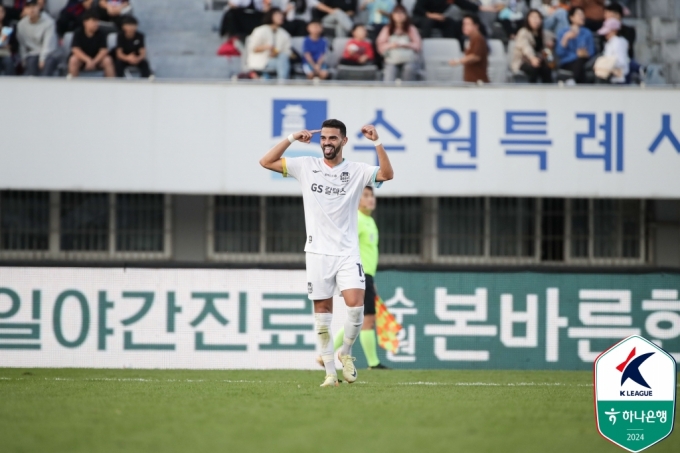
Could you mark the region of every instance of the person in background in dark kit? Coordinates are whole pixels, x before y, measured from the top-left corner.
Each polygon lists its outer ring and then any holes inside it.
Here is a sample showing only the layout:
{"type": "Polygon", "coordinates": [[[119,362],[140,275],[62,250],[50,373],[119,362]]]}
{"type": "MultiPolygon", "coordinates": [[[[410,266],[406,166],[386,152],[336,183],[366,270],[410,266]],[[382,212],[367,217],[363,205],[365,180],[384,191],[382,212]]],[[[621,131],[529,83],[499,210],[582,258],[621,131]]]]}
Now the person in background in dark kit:
{"type": "Polygon", "coordinates": [[[481,6],[468,0],[417,0],[413,13],[412,22],[419,30],[422,38],[429,38],[432,34],[432,29],[437,29],[441,30],[443,37],[458,39],[463,46],[463,37],[461,29],[462,23],[446,16],[445,13],[450,7],[454,5],[465,11],[476,13],[480,11],[498,12],[499,7],[490,5],[486,6],[481,6]]]}
{"type": "Polygon", "coordinates": [[[320,21],[323,27],[328,28],[334,28],[336,37],[345,37],[349,35],[353,28],[354,24],[354,20],[358,6],[357,0],[320,0],[315,6],[313,13],[314,19],[320,21]]]}
{"type": "Polygon", "coordinates": [[[584,27],[585,17],[582,7],[572,7],[569,12],[570,27],[561,30],[558,34],[556,41],[556,54],[559,59],[561,69],[571,71],[574,75],[575,83],[586,83],[586,72],[585,68],[588,61],[595,53],[594,40],[592,32],[588,29],[584,27]]]}
{"type": "Polygon", "coordinates": [[[53,76],[59,62],[54,21],[47,13],[43,13],[37,0],[27,0],[25,7],[26,14],[17,25],[16,30],[21,59],[24,66],[24,74],[32,76],[53,76]]]}
{"type": "Polygon", "coordinates": [[[137,67],[142,77],[146,78],[150,77],[151,73],[148,61],[146,59],[146,52],[144,35],[138,31],[138,22],[136,18],[132,16],[124,16],[121,21],[122,31],[118,34],[117,45],[115,54],[116,58],[115,64],[117,77],[124,77],[124,72],[127,67],[137,67]]]}
{"type": "Polygon", "coordinates": [[[480,82],[489,83],[487,71],[488,65],[488,47],[485,39],[481,32],[481,22],[477,16],[470,15],[466,15],[462,22],[462,33],[469,38],[469,47],[466,49],[464,57],[458,60],[451,60],[450,65],[454,66],[460,64],[464,66],[464,74],[463,78],[465,82],[471,82],[475,83],[480,82]]]}
{"type": "MultiPolygon", "coordinates": [[[[621,22],[621,27],[618,34],[620,36],[628,41],[628,56],[632,61],[634,58],[634,46],[636,39],[636,31],[635,27],[628,26],[622,23],[621,22]]],[[[604,15],[605,19],[615,19],[622,22],[623,14],[623,8],[619,3],[613,2],[605,6],[604,15]]],[[[604,38],[602,48],[606,42],[604,38]]]]}
{"type": "Polygon", "coordinates": [[[74,31],[82,27],[82,17],[85,12],[90,11],[95,11],[96,7],[93,8],[94,4],[94,0],[69,0],[66,6],[61,11],[57,20],[57,33],[60,38],[64,36],[65,33],[74,31]]]}
{"type": "Polygon", "coordinates": [[[68,71],[69,69],[69,77],[77,77],[82,69],[86,71],[94,71],[100,69],[104,71],[105,77],[115,77],[114,63],[108,52],[106,35],[99,28],[99,20],[93,12],[89,11],[83,15],[83,27],[75,32],[72,45],[72,52],[69,58],[68,71]]]}

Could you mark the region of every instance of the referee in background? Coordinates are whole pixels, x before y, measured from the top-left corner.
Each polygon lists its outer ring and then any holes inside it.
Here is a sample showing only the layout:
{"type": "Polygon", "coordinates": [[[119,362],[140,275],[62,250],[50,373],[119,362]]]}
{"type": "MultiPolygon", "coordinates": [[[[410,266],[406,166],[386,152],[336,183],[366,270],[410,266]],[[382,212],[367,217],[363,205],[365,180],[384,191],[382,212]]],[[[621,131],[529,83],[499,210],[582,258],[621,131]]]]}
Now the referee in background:
{"type": "MultiPolygon", "coordinates": [[[[377,352],[378,343],[375,330],[376,312],[375,300],[377,295],[374,283],[374,276],[377,270],[378,260],[378,242],[379,238],[377,225],[371,215],[376,206],[376,199],[372,187],[365,187],[359,204],[358,223],[358,228],[360,255],[365,277],[364,319],[359,339],[370,369],[390,369],[380,363],[377,352]]],[[[343,329],[336,334],[334,345],[336,350],[343,344],[343,329]]]]}

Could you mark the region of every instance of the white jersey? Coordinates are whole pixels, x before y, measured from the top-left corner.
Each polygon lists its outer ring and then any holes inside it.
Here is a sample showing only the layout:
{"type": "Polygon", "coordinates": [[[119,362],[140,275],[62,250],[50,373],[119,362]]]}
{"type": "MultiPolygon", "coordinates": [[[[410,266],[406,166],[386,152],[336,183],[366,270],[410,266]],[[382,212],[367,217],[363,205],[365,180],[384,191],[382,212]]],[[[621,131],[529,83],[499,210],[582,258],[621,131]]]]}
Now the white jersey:
{"type": "Polygon", "coordinates": [[[375,180],[379,167],[362,163],[345,161],[332,168],[325,163],[323,158],[308,157],[282,158],[284,177],[293,177],[300,182],[302,189],[306,229],[307,234],[305,252],[327,255],[340,256],[359,255],[358,232],[358,206],[364,187],[369,186],[381,187],[382,183],[375,180]]]}

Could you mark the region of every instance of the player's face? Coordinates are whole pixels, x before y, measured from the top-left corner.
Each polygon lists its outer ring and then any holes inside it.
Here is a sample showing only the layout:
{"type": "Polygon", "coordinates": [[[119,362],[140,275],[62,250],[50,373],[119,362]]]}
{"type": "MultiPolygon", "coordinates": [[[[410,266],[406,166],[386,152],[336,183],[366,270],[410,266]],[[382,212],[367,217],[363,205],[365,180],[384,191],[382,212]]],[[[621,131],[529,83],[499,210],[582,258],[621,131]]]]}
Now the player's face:
{"type": "Polygon", "coordinates": [[[376,206],[376,199],[372,190],[364,188],[360,201],[359,208],[371,211],[374,211],[376,206]]]}
{"type": "Polygon", "coordinates": [[[347,140],[347,138],[342,136],[340,130],[336,128],[322,128],[320,140],[323,154],[325,159],[332,160],[341,152],[343,147],[347,140]]]}

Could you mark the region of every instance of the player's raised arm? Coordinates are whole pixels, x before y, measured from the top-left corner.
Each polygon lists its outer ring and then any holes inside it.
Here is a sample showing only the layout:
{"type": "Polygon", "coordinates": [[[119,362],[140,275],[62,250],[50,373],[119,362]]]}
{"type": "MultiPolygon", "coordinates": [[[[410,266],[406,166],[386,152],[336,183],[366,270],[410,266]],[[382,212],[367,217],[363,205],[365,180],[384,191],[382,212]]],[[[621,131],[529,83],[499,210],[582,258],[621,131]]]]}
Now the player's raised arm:
{"type": "Polygon", "coordinates": [[[378,141],[375,147],[379,163],[379,169],[375,180],[379,182],[392,180],[394,176],[394,172],[387,154],[382,144],[377,140],[379,139],[377,131],[373,125],[365,125],[361,130],[365,137],[374,142],[378,141]]]}
{"type": "Polygon", "coordinates": [[[281,157],[289,146],[295,141],[298,141],[309,144],[313,135],[314,134],[320,132],[320,130],[309,131],[303,130],[290,135],[272,148],[261,158],[259,162],[262,167],[279,173],[283,173],[283,166],[281,157]]]}

